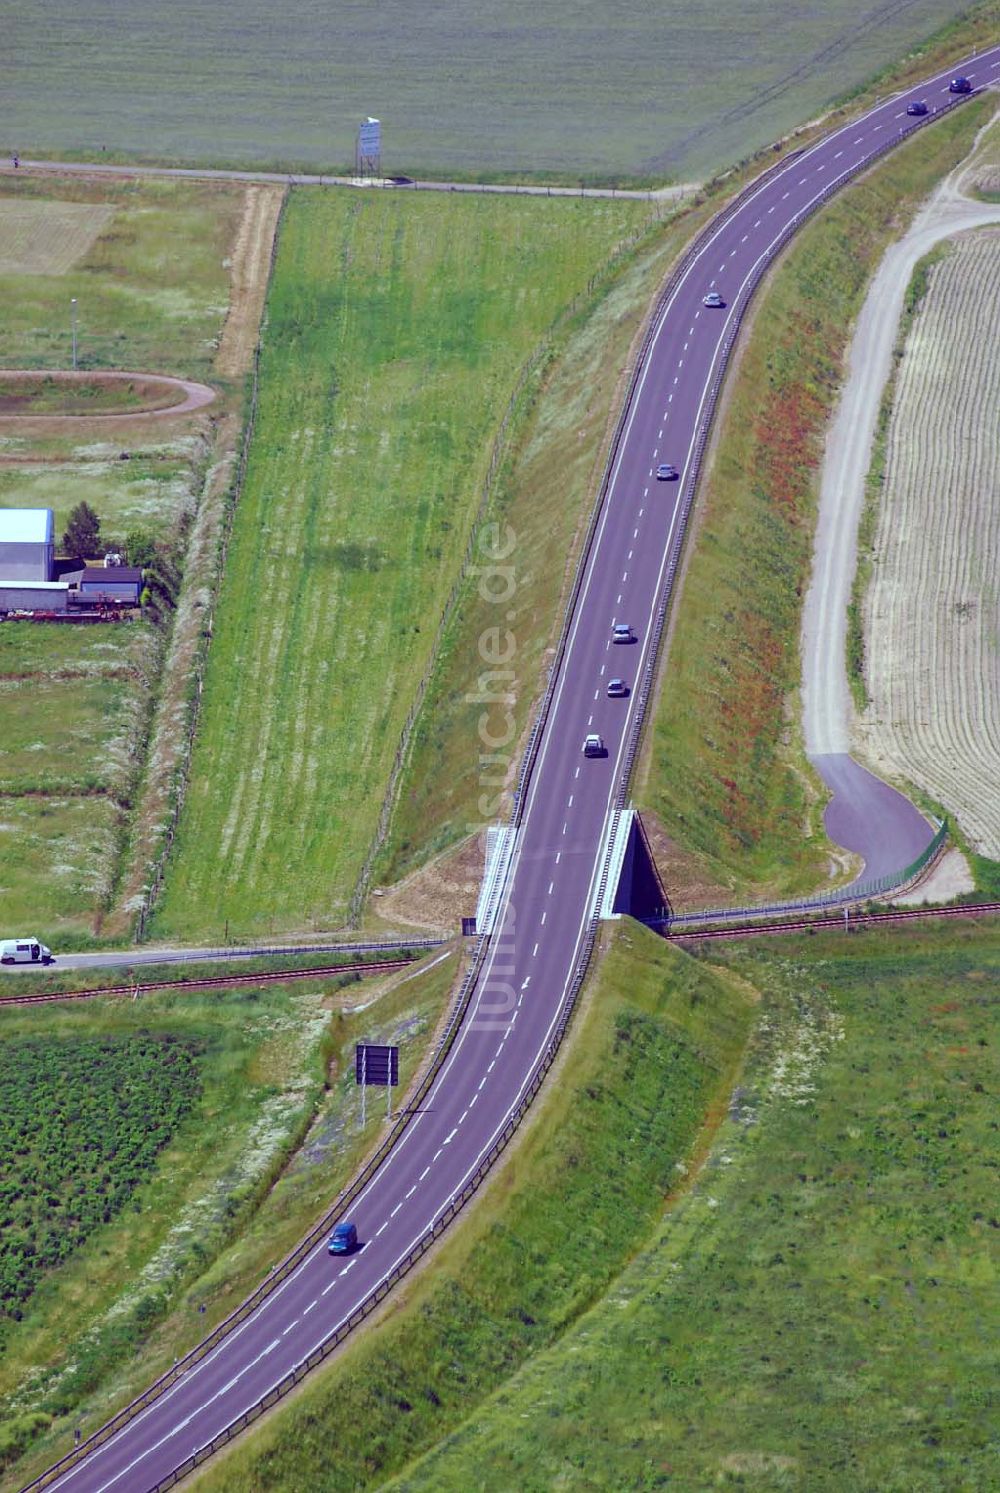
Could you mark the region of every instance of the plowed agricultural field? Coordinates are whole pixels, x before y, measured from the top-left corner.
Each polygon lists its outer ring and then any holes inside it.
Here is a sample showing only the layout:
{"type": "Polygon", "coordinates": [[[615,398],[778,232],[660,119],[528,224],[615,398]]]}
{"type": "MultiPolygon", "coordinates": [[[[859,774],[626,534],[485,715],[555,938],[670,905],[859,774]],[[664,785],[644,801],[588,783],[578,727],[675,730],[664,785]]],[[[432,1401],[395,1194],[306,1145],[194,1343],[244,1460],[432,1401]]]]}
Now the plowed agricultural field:
{"type": "Polygon", "coordinates": [[[975,850],[1000,859],[1000,598],[996,567],[1000,544],[1000,342],[1000,230],[984,230],[958,240],[951,254],[931,271],[928,291],[906,344],[888,438],[886,476],[874,551],[874,575],[866,606],[866,674],[871,703],[862,725],[870,752],[885,770],[912,781],[952,811],[975,850]]]}
{"type": "Polygon", "coordinates": [[[343,921],[377,822],[393,760],[479,505],[497,427],[524,367],[563,308],[586,289],[596,270],[646,222],[646,203],[347,193],[299,189],[289,200],[267,309],[258,416],[243,493],[237,509],[208,666],[190,784],[155,925],[159,934],[252,936],[343,921]]]}

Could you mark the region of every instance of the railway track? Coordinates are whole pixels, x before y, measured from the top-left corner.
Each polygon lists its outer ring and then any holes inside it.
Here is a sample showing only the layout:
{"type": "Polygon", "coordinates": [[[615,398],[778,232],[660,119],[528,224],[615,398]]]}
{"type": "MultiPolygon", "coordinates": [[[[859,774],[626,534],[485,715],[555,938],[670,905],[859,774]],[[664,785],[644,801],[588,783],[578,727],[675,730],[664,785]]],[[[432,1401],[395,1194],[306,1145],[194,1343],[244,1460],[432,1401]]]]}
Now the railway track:
{"type": "Polygon", "coordinates": [[[717,929],[667,930],[666,935],[671,941],[701,941],[711,939],[728,939],[759,935],[775,935],[834,928],[853,928],[933,918],[975,917],[1000,913],[1000,901],[951,907],[902,909],[892,912],[870,913],[850,913],[846,916],[831,916],[820,918],[803,917],[772,922],[754,921],[717,929]]]}
{"type": "Polygon", "coordinates": [[[26,995],[0,996],[0,1007],[15,1006],[31,1006],[108,996],[136,998],[147,993],[172,990],[192,991],[252,984],[262,984],[356,973],[378,974],[395,972],[414,962],[410,957],[392,960],[336,965],[271,972],[240,973],[211,977],[139,983],[134,981],[124,985],[91,988],[65,992],[37,992],[26,995]]]}

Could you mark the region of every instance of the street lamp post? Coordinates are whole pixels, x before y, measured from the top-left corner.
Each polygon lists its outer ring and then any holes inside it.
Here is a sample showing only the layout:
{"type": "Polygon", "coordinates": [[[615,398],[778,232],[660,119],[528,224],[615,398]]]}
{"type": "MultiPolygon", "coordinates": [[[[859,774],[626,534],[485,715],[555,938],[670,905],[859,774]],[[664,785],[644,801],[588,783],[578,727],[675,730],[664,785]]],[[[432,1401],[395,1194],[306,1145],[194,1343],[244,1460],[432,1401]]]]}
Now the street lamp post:
{"type": "Polygon", "coordinates": [[[77,368],[77,298],[73,297],[70,302],[71,312],[72,344],[72,367],[75,372],[77,368]]]}

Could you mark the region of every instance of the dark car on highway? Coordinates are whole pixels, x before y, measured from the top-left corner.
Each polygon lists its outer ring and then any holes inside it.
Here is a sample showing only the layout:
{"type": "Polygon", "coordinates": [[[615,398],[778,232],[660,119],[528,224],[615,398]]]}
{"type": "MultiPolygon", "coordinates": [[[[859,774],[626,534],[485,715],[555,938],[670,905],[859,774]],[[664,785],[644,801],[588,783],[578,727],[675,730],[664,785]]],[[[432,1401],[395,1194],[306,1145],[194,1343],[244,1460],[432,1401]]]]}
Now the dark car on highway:
{"type": "Polygon", "coordinates": [[[343,1255],[352,1253],[358,1246],[358,1238],[356,1226],[352,1223],[341,1223],[336,1225],[328,1241],[328,1254],[333,1255],[343,1255]]]}
{"type": "Polygon", "coordinates": [[[960,75],[952,79],[949,85],[949,92],[956,94],[969,94],[972,90],[972,83],[967,77],[960,75]]]}
{"type": "Polygon", "coordinates": [[[910,116],[925,116],[928,112],[928,107],[925,101],[919,100],[914,100],[907,105],[906,114],[910,116]]]}

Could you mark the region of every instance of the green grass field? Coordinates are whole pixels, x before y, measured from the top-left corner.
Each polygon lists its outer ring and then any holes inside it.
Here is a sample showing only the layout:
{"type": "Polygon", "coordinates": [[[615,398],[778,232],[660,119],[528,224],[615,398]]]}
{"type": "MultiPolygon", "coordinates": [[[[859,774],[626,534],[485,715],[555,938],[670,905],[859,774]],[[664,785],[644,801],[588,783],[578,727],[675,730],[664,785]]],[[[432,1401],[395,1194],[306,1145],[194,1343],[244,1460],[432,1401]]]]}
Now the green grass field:
{"type": "MultiPolygon", "coordinates": [[[[688,213],[674,226],[652,232],[650,241],[615,270],[596,305],[573,317],[554,339],[538,376],[526,387],[480,531],[486,544],[501,532],[515,590],[502,606],[482,595],[479,574],[468,575],[443,637],[403,771],[386,841],[375,868],[378,880],[393,883],[432,854],[453,844],[477,825],[504,817],[529,716],[535,708],[575,567],[587,517],[597,493],[612,419],[622,396],[621,379],[632,342],[681,243],[694,229],[696,214],[688,213]],[[485,669],[478,643],[501,623],[509,650],[511,736],[484,766],[477,725],[483,709],[478,682],[485,669]]],[[[505,725],[498,714],[488,722],[492,732],[505,725]]]]}
{"type": "Polygon", "coordinates": [[[602,1295],[657,1219],[707,1113],[725,1105],[751,1017],[751,1004],[737,985],[671,950],[648,932],[632,927],[617,930],[575,1034],[571,1061],[547,1091],[534,1121],[490,1188],[421,1275],[399,1292],[395,1312],[307,1383],[298,1395],[203,1476],[196,1486],[213,1491],[376,1488],[415,1454],[458,1425],[469,1411],[531,1356],[553,1342],[602,1295]]]}
{"type": "Polygon", "coordinates": [[[525,362],[535,354],[558,315],[648,216],[646,204],[302,192],[294,196],[287,213],[268,310],[258,421],[243,495],[236,514],[210,656],[190,784],[164,892],[152,925],[156,935],[215,936],[225,924],[238,936],[342,922],[374,831],[390,768],[477,512],[496,428],[525,362]]]}
{"type": "MultiPolygon", "coordinates": [[[[991,107],[986,99],[933,126],[836,199],[800,234],[760,299],[739,367],[730,383],[723,428],[700,497],[700,525],[680,599],[662,690],[638,776],[638,803],[656,812],[675,845],[697,857],[715,881],[739,895],[765,896],[814,888],[828,875],[829,847],[822,830],[820,786],[808,769],[799,741],[799,639],[802,597],[808,580],[815,515],[815,480],[826,422],[836,397],[847,340],[867,283],[889,241],[896,237],[936,182],[965,155],[991,107]]],[[[683,907],[685,886],[669,886],[683,907]]]]}
{"type": "Polygon", "coordinates": [[[344,167],[353,161],[355,127],[369,113],[383,118],[385,160],[390,170],[549,173],[575,179],[661,172],[682,180],[710,173],[822,111],[828,101],[868,78],[961,10],[952,0],[915,0],[901,8],[854,0],[793,10],[773,0],[694,13],[678,3],[617,14],[597,0],[554,0],[533,9],[510,0],[486,9],[444,0],[413,21],[411,8],[395,0],[374,14],[311,0],[293,0],[277,19],[264,0],[208,9],[186,0],[165,10],[152,0],[130,0],[126,27],[111,0],[100,0],[82,16],[71,0],[30,0],[7,17],[8,105],[6,137],[27,156],[55,150],[97,157],[125,153],[156,158],[282,162],[344,167]]]}
{"type": "Polygon", "coordinates": [[[7,622],[0,629],[0,704],[6,725],[0,742],[0,883],[5,931],[34,933],[55,948],[91,937],[115,880],[127,810],[141,767],[144,738],[143,701],[156,672],[157,654],[152,630],[140,623],[73,627],[7,622]]]}
{"type": "MultiPolygon", "coordinates": [[[[201,1095],[125,1208],[43,1279],[17,1322],[0,1318],[0,1466],[31,1444],[28,1458],[0,1479],[0,1488],[13,1489],[72,1443],[72,1426],[97,1423],[144,1387],[234,1307],[315,1221],[379,1137],[384,1116],[370,1103],[367,1129],[362,1132],[353,1069],[353,1045],[361,1036],[400,1044],[401,1084],[407,1084],[422,1060],[455,976],[457,961],[453,953],[425,969],[359,982],[351,975],[255,988],[252,973],[238,988],[2,1012],[8,1044],[40,1040],[89,1044],[168,1038],[197,1046],[201,1095]]],[[[45,977],[46,987],[73,980],[69,973],[45,977]]],[[[1,985],[4,993],[25,982],[16,975],[1,985]]]]}
{"type": "Polygon", "coordinates": [[[900,1493],[988,1490],[996,1484],[997,1279],[996,1130],[998,933],[995,924],[793,942],[708,954],[761,989],[763,1001],[751,1059],[705,1170],[603,1302],[550,1352],[542,1354],[439,1450],[390,1486],[398,1490],[550,1489],[743,1487],[759,1493],[865,1490],[900,1493]]]}
{"type": "MultiPolygon", "coordinates": [[[[119,877],[129,820],[141,782],[167,630],[143,620],[119,626],[45,628],[17,622],[0,626],[0,699],[7,724],[0,741],[0,899],[5,934],[33,930],[54,948],[93,939],[119,877]]],[[[191,183],[4,178],[0,182],[0,297],[6,309],[0,332],[0,367],[67,367],[70,362],[69,297],[78,300],[78,347],[81,366],[115,367],[209,376],[229,297],[228,253],[243,202],[240,186],[191,183]],[[36,253],[41,238],[52,252],[47,256],[36,253]]],[[[71,509],[85,500],[99,513],[105,544],[120,547],[131,532],[141,531],[167,546],[179,561],[215,451],[210,420],[230,407],[238,392],[225,388],[212,414],[173,424],[64,426],[54,417],[25,428],[0,420],[0,507],[52,507],[58,545],[71,509]]]]}
{"type": "Polygon", "coordinates": [[[238,184],[148,180],[88,180],[0,177],[0,225],[7,202],[16,210],[48,203],[56,214],[62,205],[100,209],[104,218],[98,235],[78,259],[52,273],[39,273],[37,259],[0,273],[0,293],[6,311],[0,329],[0,368],[70,368],[72,349],[70,299],[77,299],[78,361],[80,368],[112,368],[196,377],[209,374],[228,299],[227,257],[243,197],[238,184]]]}

